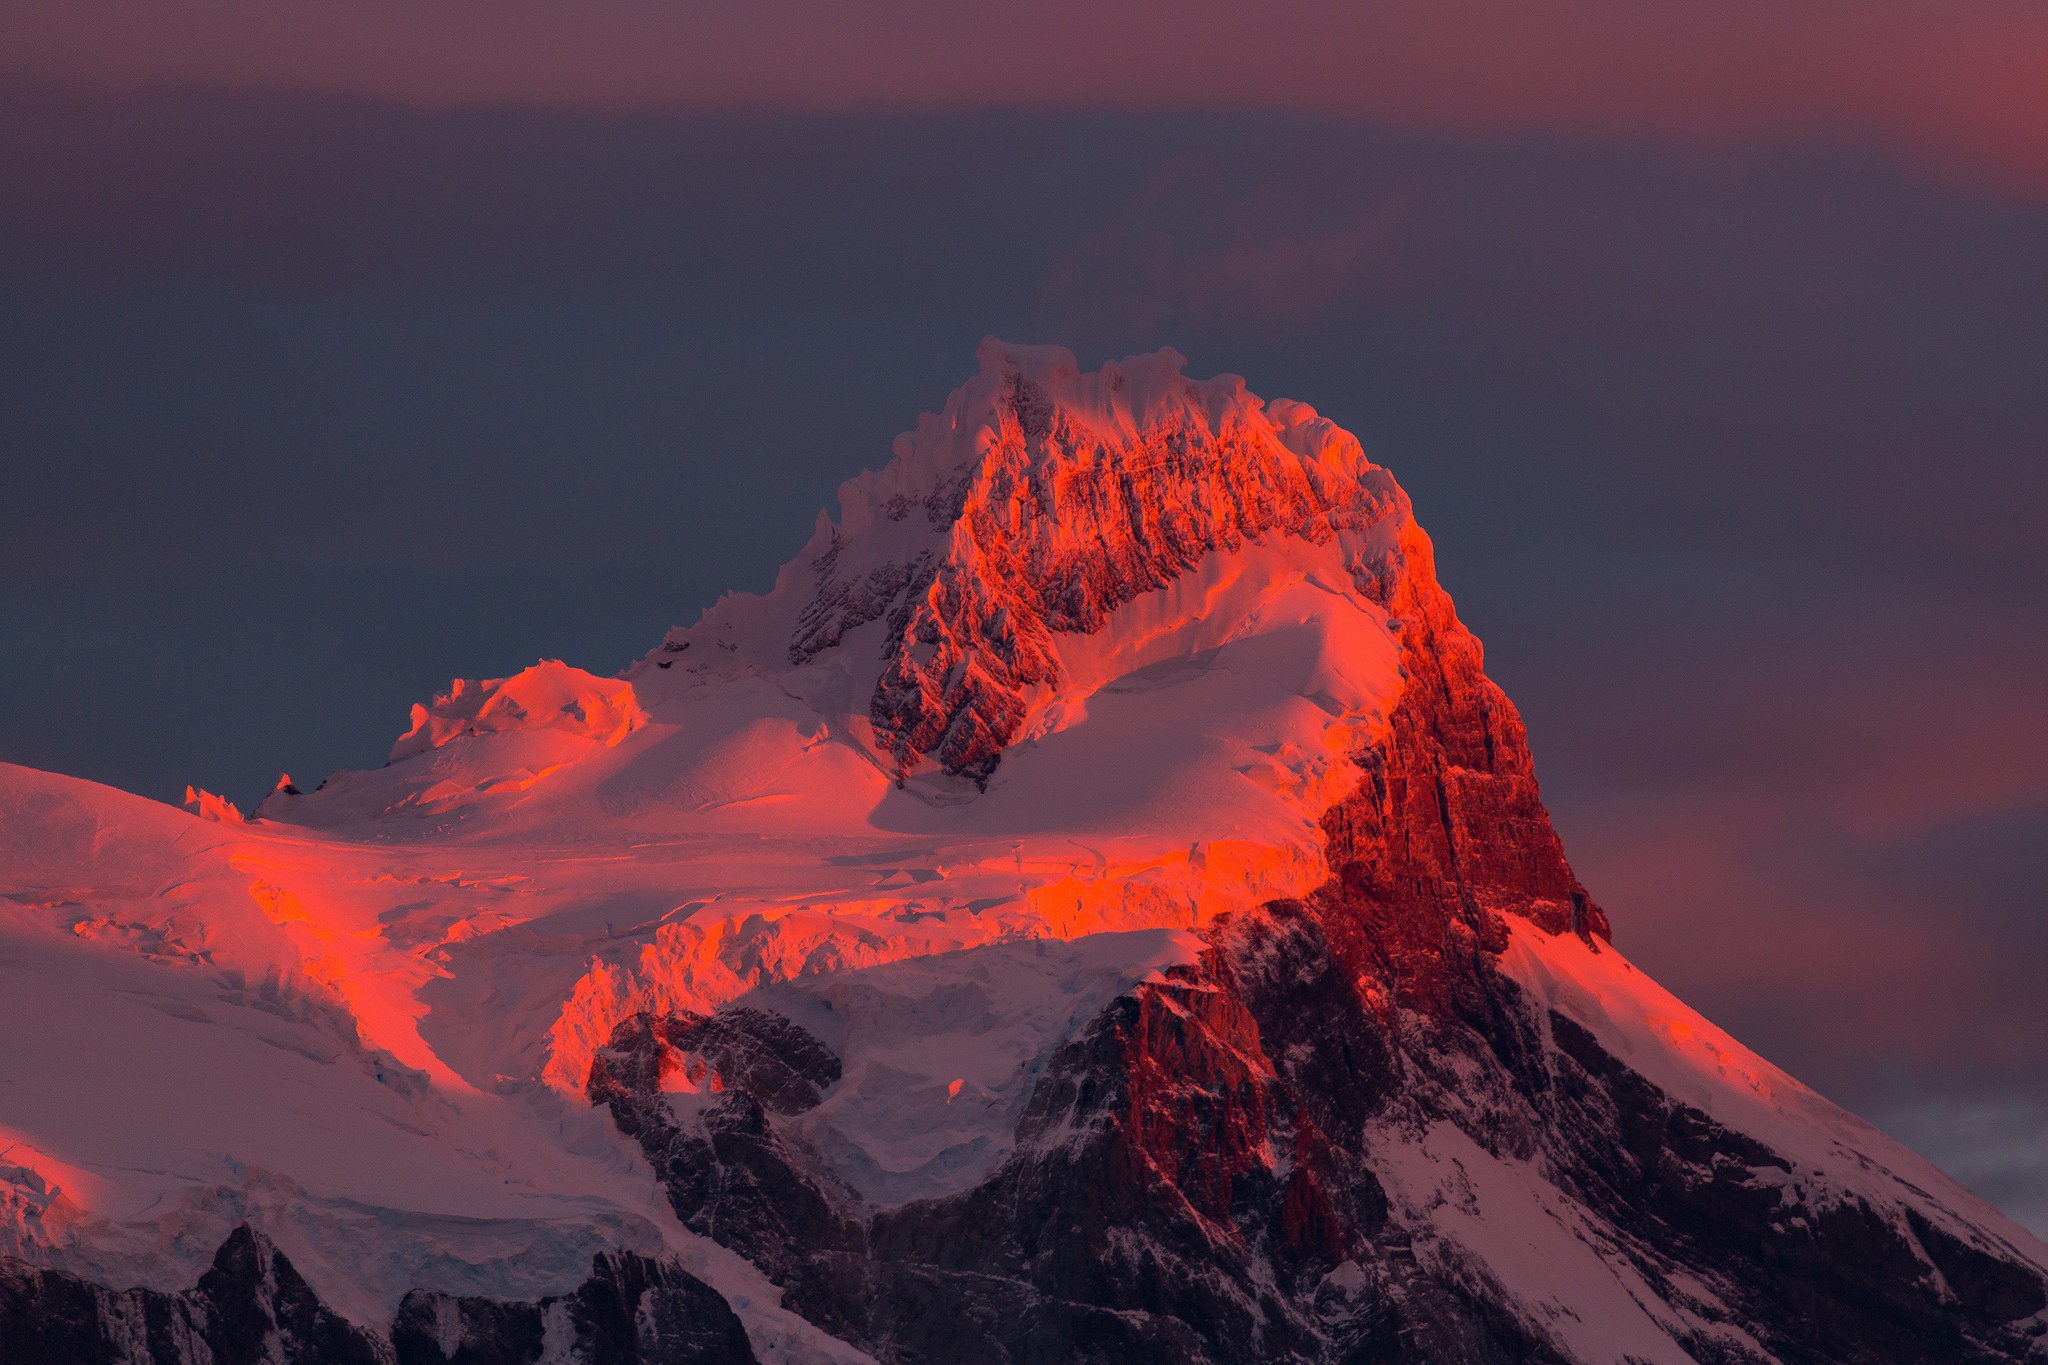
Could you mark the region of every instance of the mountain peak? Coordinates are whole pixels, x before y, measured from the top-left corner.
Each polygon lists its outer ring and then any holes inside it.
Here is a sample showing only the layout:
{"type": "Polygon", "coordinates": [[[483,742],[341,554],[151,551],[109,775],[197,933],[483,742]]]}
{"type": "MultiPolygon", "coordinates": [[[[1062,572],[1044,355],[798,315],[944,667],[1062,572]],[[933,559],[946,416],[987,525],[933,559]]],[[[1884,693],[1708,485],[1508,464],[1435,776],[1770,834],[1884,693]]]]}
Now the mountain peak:
{"type": "Polygon", "coordinates": [[[1082,372],[1066,351],[985,343],[978,373],[849,491],[767,595],[733,594],[617,679],[546,659],[510,677],[461,682],[419,708],[386,766],[271,795],[252,819],[195,790],[190,811],[0,763],[0,996],[34,1024],[0,1058],[0,1358],[129,1360],[140,1315],[202,1330],[227,1299],[338,1344],[321,1358],[583,1357],[623,1340],[651,1357],[838,1361],[1097,1360],[2011,1361],[2037,1358],[2048,1313],[2048,1247],[1691,1012],[1627,962],[1548,820],[1522,723],[1434,575],[1429,543],[1390,476],[1309,407],[1257,399],[1234,377],[1191,382],[1171,351],[1082,372]]]}
{"type": "Polygon", "coordinates": [[[1301,402],[1260,400],[1237,375],[1188,380],[1183,356],[1170,349],[1110,362],[1087,374],[1064,347],[1012,345],[990,337],[979,346],[979,373],[895,442],[891,464],[842,485],[840,521],[824,519],[799,562],[813,578],[786,648],[789,664],[802,665],[872,621],[886,622],[868,712],[876,743],[903,777],[925,760],[984,785],[1024,723],[1033,690],[1058,686],[1063,674],[1053,636],[1096,633],[1114,609],[1189,572],[1208,554],[1283,535],[1321,546],[1337,540],[1360,591],[1384,600],[1409,506],[1392,477],[1367,459],[1357,439],[1301,402]]]}

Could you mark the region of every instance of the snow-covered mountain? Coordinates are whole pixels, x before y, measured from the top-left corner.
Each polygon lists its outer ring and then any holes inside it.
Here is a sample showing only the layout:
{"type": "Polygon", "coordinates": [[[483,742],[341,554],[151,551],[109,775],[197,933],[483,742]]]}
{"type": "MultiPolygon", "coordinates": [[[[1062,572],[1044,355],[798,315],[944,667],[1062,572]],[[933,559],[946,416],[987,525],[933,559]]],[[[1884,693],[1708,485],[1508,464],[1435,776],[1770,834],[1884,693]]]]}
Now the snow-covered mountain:
{"type": "Polygon", "coordinates": [[[2048,1248],[1906,1150],[1743,1048],[1631,967],[1569,866],[1540,801],[1522,726],[1440,586],[1404,493],[1349,435],[1297,402],[1259,400],[1234,378],[1190,382],[1170,350],[1081,374],[1068,352],[986,342],[977,376],[856,480],[767,596],[733,594],[614,679],[549,662],[418,705],[387,766],[273,792],[251,817],[202,792],[182,811],[70,778],[0,767],[0,1360],[309,1361],[1949,1361],[2048,1358],[2048,1248]]]}

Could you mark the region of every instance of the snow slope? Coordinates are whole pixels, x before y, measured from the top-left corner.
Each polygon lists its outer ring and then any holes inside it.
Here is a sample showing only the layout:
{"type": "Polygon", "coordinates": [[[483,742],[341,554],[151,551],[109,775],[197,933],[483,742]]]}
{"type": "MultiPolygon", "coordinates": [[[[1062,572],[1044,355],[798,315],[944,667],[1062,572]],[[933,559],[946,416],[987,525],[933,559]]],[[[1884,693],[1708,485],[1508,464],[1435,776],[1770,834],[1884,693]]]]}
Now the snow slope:
{"type": "MultiPolygon", "coordinates": [[[[414,714],[387,767],[273,793],[248,821],[215,800],[187,812],[65,777],[0,768],[0,1251],[110,1282],[182,1289],[239,1222],[270,1235],[327,1301],[362,1323],[385,1323],[409,1287],[527,1299],[574,1286],[597,1248],[671,1249],[733,1300],[764,1358],[858,1358],[787,1310],[757,1270],[678,1224],[642,1156],[582,1094],[592,1057],[635,1012],[707,1012],[740,999],[790,1016],[842,1057],[844,1077],[790,1128],[849,1189],[882,1208],[970,1189],[1014,1150],[1018,1122],[1050,1056],[1124,990],[1199,959],[1205,927],[1328,881],[1324,813],[1362,781],[1357,756],[1383,741],[1404,688],[1402,576],[1429,575],[1428,546],[1394,480],[1304,404],[1260,401],[1235,380],[1185,381],[1171,351],[1081,375],[1066,352],[987,342],[978,376],[902,439],[885,469],[856,477],[767,596],[733,594],[612,680],[546,660],[510,679],[458,683],[414,714]]],[[[1854,1192],[1909,1183],[1936,1217],[1985,1229],[2040,1267],[2048,1250],[1908,1153],[1737,1046],[1595,940],[1515,920],[1503,969],[1659,1086],[1794,1158],[1799,1179],[1854,1192]]],[[[1524,1301],[1551,1305],[1582,1358],[1673,1358],[1650,1295],[1590,1250],[1541,1176],[1475,1157],[1455,1130],[1394,1143],[1387,1186],[1524,1301]],[[1443,1197],[1451,1171],[1474,1182],[1468,1198],[1443,1197]],[[1501,1228],[1548,1229],[1511,1248],[1501,1228]]]]}

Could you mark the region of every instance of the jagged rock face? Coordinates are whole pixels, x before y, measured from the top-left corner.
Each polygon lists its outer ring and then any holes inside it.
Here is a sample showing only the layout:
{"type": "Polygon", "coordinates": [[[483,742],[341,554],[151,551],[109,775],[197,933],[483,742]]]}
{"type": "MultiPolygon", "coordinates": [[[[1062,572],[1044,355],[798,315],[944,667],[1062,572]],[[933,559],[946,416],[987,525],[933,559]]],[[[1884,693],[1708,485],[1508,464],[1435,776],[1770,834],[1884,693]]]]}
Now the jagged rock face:
{"type": "Polygon", "coordinates": [[[1392,1199],[1382,1176],[1416,1136],[1447,1125],[1491,1159],[1532,1169],[1576,1208],[1606,1264],[1658,1303],[1673,1347],[1707,1362],[1939,1362],[2019,1360],[2033,1347],[2027,1320],[2048,1304],[2039,1274],[1912,1216],[1902,1221],[1859,1201],[1812,1198],[1764,1176],[1790,1169],[1783,1156],[1659,1090],[1569,1019],[1539,1007],[1499,967],[1509,914],[1598,943],[1607,923],[1572,874],[1539,800],[1522,727],[1422,561],[1393,590],[1409,683],[1383,743],[1360,755],[1362,782],[1326,819],[1334,875],[1316,895],[1216,925],[1202,961],[1126,992],[1053,1055],[1020,1122],[1014,1154],[971,1191],[892,1209],[864,1208],[778,1120],[811,1102],[761,1065],[765,1097],[731,1087],[691,1125],[678,1119],[656,1085],[663,1038],[735,1035],[789,1049],[788,1072],[823,1079],[823,1045],[787,1024],[639,1018],[622,1027],[589,1092],[650,1155],[683,1221],[762,1265],[802,1315],[891,1362],[1533,1362],[1582,1358],[1514,1302],[1484,1264],[1448,1252],[1415,1210],[1392,1199]]]}
{"type": "Polygon", "coordinates": [[[959,1197],[865,1210],[744,1095],[730,1091],[698,1137],[681,1133],[653,1095],[612,1093],[605,1101],[657,1161],[680,1216],[769,1270],[799,1313],[889,1361],[1135,1361],[1524,1362],[1574,1359],[1521,1317],[1482,1268],[1422,1255],[1423,1233],[1392,1208],[1376,1169],[1391,1135],[1449,1122],[1497,1157],[1536,1164],[1591,1214],[1612,1255],[1697,1326],[1679,1343],[1699,1361],[1934,1362],[2020,1360],[2031,1347],[2021,1323],[2048,1303],[2037,1275],[1918,1221],[1907,1234],[1868,1205],[1801,1203],[1751,1175],[1787,1164],[1766,1147],[1675,1101],[1621,1064],[1571,1021],[1536,1011],[1513,983],[1484,964],[1446,1019],[1384,1008],[1393,984],[1339,946],[1321,907],[1283,904],[1220,931],[1205,963],[1123,995],[1055,1056],[1020,1126],[1017,1153],[983,1184],[959,1197]]]}
{"type": "Polygon", "coordinates": [[[589,1365],[754,1365],[756,1358],[742,1324],[720,1294],[676,1267],[627,1252],[596,1256],[591,1277],[572,1294],[528,1303],[415,1291],[402,1302],[391,1332],[397,1365],[526,1365],[565,1359],[589,1365]]]}
{"type": "Polygon", "coordinates": [[[741,1007],[712,1016],[655,1017],[642,1013],[622,1022],[608,1047],[594,1057],[586,1090],[592,1103],[608,1106],[622,1134],[640,1143],[678,1216],[687,1228],[740,1252],[780,1284],[814,1288],[815,1303],[836,1306],[820,1323],[830,1329],[843,1326],[834,1277],[841,1261],[859,1258],[864,1238],[858,1222],[844,1214],[852,1194],[811,1169],[812,1163],[775,1129],[769,1111],[791,1116],[816,1105],[820,1089],[839,1079],[840,1063],[821,1042],[780,1016],[741,1007]],[[678,1078],[708,1102],[692,1123],[681,1122],[668,1100],[664,1078],[678,1078]],[[704,1070],[692,1071],[696,1057],[704,1058],[704,1070]]]}
{"type": "Polygon", "coordinates": [[[1449,597],[1436,581],[1427,540],[1415,531],[1402,544],[1403,571],[1394,581],[1387,609],[1402,626],[1404,688],[1384,741],[1355,755],[1364,780],[1322,818],[1332,879],[1315,896],[1334,935],[1366,960],[1397,1004],[1440,1011],[1476,974],[1482,950],[1498,953],[1505,944],[1501,914],[1522,915],[1548,932],[1611,938],[1606,917],[1574,875],[1542,803],[1524,727],[1511,701],[1483,674],[1481,645],[1458,620],[1449,597]]]}
{"type": "Polygon", "coordinates": [[[280,1251],[245,1225],[230,1236],[194,1289],[173,1295],[145,1289],[114,1290],[58,1271],[0,1261],[0,1361],[10,1365],[539,1365],[754,1365],[756,1359],[741,1321],[718,1293],[674,1265],[623,1252],[596,1256],[591,1277],[570,1295],[521,1303],[414,1291],[402,1303],[387,1340],[349,1322],[323,1304],[280,1251]]]}
{"type": "MultiPolygon", "coordinates": [[[[533,986],[591,949],[542,1074],[601,1108],[645,1156],[681,1226],[736,1252],[784,1292],[777,1308],[722,1255],[702,1261],[778,1360],[819,1346],[782,1309],[889,1362],[1873,1362],[2048,1360],[2047,1252],[2007,1244],[1990,1211],[1906,1184],[1899,1153],[1737,1047],[1695,1016],[1629,976],[1544,813],[1522,724],[1435,579],[1430,546],[1389,477],[1307,408],[1252,400],[1235,380],[1187,383],[1170,353],[1080,377],[1066,355],[990,345],[981,376],[851,493],[769,598],[730,598],[639,674],[644,693],[538,668],[449,703],[439,721],[389,812],[458,777],[486,811],[502,786],[591,782],[436,863],[426,834],[369,863],[338,838],[318,844],[353,888],[329,911],[296,903],[223,851],[218,872],[248,926],[391,950],[376,972],[439,964],[462,993],[416,997],[465,1049],[461,1010],[561,997],[533,986]],[[1087,843],[1152,818],[1139,803],[1038,832],[1056,805],[1128,764],[1157,782],[1174,836],[1116,865],[1087,843]],[[529,888],[533,849],[480,877],[471,855],[562,830],[589,840],[634,877],[529,888]],[[1028,717],[1033,748],[978,798],[946,781],[891,792],[868,751],[867,722],[902,779],[929,762],[984,781],[1028,717]],[[675,906],[705,861],[665,859],[700,833],[689,812],[793,811],[704,826],[736,886],[675,906]],[[1218,720],[1212,767],[1147,762],[1218,720]],[[1083,907],[1081,869],[1055,841],[1091,855],[1120,917],[1083,907]],[[598,940],[587,925],[651,898],[675,908],[598,940]],[[1208,684],[1256,675],[1289,717],[1208,684]],[[610,822],[645,818],[665,841],[602,843],[610,822]],[[1286,797],[1199,804],[1206,780],[1286,797]],[[906,830],[956,824],[974,837],[910,848],[906,830]],[[595,779],[548,765],[620,746],[595,779]],[[811,797],[840,780],[864,795],[845,810],[811,797]],[[1013,940],[1053,931],[1086,939],[1056,950],[1013,940]],[[845,1062],[823,1041],[766,1001],[845,1041],[845,1062]],[[1286,840],[1286,879],[1252,880],[1286,840]],[[871,967],[891,979],[804,983],[871,967]],[[611,787],[643,760],[660,780],[611,787]],[[390,883],[387,915],[355,895],[390,883]]],[[[114,1290],[20,1262],[0,1263],[0,1360],[232,1365],[255,1360],[446,1365],[752,1361],[754,1348],[725,1299],[672,1263],[607,1251],[573,1292],[536,1299],[407,1294],[385,1336],[338,1318],[264,1239],[243,1227],[191,1291],[114,1290]]],[[[374,1083],[490,1135],[539,1119],[581,1148],[549,1198],[641,1213],[646,1173],[546,1103],[475,1112],[377,1062],[374,1083]]],[[[131,933],[156,958],[166,931],[97,913],[70,934],[131,933]]],[[[225,850],[278,845],[260,822],[212,828],[225,850]]],[[[57,1190],[34,1170],[11,1198],[40,1220],[57,1190]]],[[[495,1209],[506,1185],[494,1153],[477,1209],[495,1209]]],[[[248,1070],[199,1073],[221,1098],[248,1070]]],[[[103,857],[96,833],[69,866],[103,857]]]]}
{"type": "MultiPolygon", "coordinates": [[[[841,568],[839,539],[814,564],[820,583],[790,642],[790,660],[801,664],[864,623],[887,616],[882,665],[869,710],[877,741],[904,771],[928,754],[950,772],[986,780],[1025,719],[1031,690],[1061,678],[1055,634],[1096,632],[1113,609],[1192,570],[1206,554],[1276,534],[1322,543],[1345,531],[1361,532],[1407,507],[1391,477],[1367,461],[1355,440],[1298,403],[1260,404],[1236,380],[1186,381],[1170,351],[1130,378],[1115,364],[1083,380],[1068,356],[1056,363],[990,341],[982,350],[983,375],[950,405],[942,434],[948,449],[973,452],[919,497],[897,493],[880,510],[891,521],[922,517],[941,537],[936,548],[854,573],[841,568]]],[[[923,428],[911,441],[937,442],[939,436],[923,428]]]]}
{"type": "Polygon", "coordinates": [[[118,1291],[57,1272],[17,1263],[0,1263],[0,1361],[30,1365],[60,1362],[149,1362],[153,1365],[269,1365],[273,1362],[313,1365],[384,1365],[393,1358],[389,1345],[345,1320],[322,1304],[285,1257],[245,1226],[229,1237],[195,1288],[176,1295],[141,1289],[118,1291]]]}
{"type": "Polygon", "coordinates": [[[1672,1103],[1571,1021],[1552,1013],[1555,1129],[1549,1143],[1578,1157],[1562,1171],[1578,1195],[1632,1245],[1633,1254],[1666,1277],[1688,1271],[1716,1288],[1733,1315],[1778,1359],[1789,1361],[1857,1360],[1911,1362],[2017,1360],[2028,1356],[2040,1330],[2021,1325],[2048,1305],[2048,1290],[2035,1272],[1963,1243],[1908,1207],[1903,1230],[1865,1202],[1819,1206],[1781,1199],[1775,1189],[1743,1179],[1749,1170],[1787,1165],[1765,1146],[1721,1127],[1696,1109],[1672,1103]]]}
{"type": "Polygon", "coordinates": [[[814,1038],[780,1015],[739,1006],[708,1017],[697,1013],[659,1017],[641,1013],[621,1023],[607,1050],[594,1059],[589,1086],[604,1093],[648,1093],[682,1086],[717,1093],[736,1089],[778,1113],[795,1114],[816,1106],[823,1091],[841,1078],[840,1060],[814,1038]]]}

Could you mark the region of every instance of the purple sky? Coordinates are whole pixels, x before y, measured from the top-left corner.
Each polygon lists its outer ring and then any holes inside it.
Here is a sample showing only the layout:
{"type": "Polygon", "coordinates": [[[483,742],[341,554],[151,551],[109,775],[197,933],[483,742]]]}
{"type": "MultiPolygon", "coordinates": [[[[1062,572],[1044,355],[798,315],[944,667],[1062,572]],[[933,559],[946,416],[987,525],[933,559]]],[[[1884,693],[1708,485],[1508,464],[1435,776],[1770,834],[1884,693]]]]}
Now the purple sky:
{"type": "Polygon", "coordinates": [[[1071,344],[1086,362],[1165,344],[1351,425],[1412,492],[1458,604],[1529,722],[1545,791],[1575,862],[1632,955],[1706,1013],[2048,1233],[2048,536],[2048,17],[2038,5],[1577,5],[1390,7],[495,6],[27,4],[11,8],[0,118],[0,755],[172,798],[189,780],[248,802],[284,767],[303,777],[379,762],[412,703],[457,674],[499,676],[543,654],[609,672],[730,586],[763,587],[837,485],[968,374],[982,333],[1071,344]]]}

